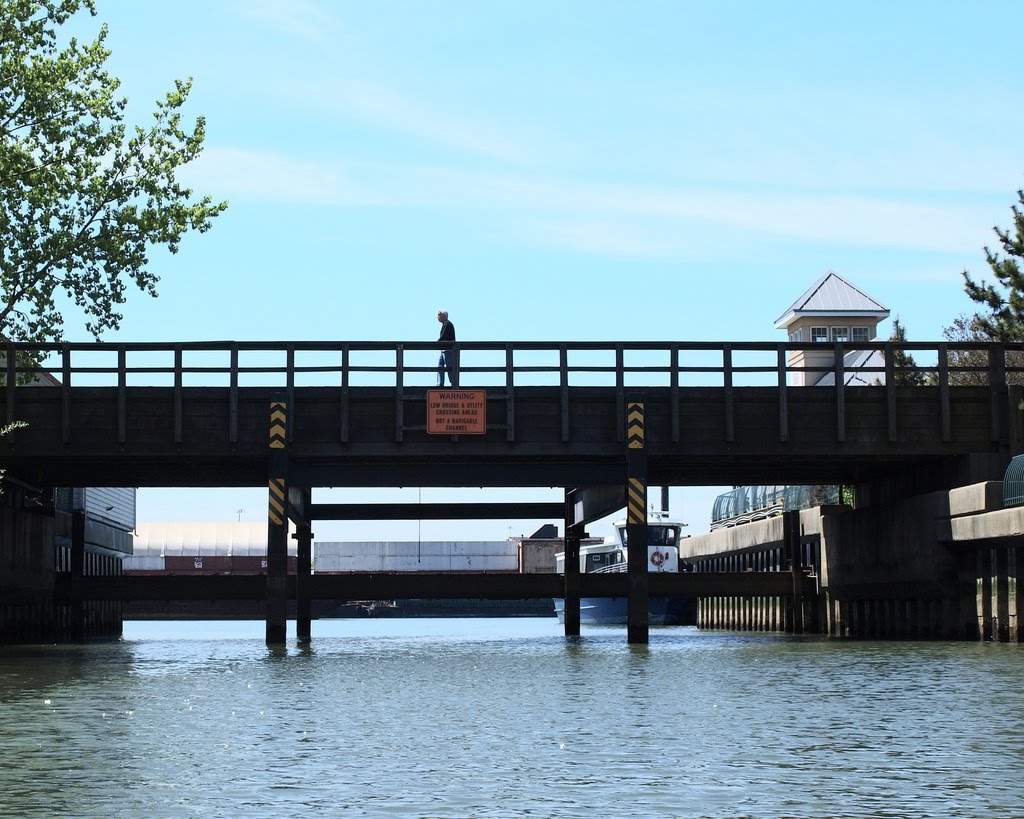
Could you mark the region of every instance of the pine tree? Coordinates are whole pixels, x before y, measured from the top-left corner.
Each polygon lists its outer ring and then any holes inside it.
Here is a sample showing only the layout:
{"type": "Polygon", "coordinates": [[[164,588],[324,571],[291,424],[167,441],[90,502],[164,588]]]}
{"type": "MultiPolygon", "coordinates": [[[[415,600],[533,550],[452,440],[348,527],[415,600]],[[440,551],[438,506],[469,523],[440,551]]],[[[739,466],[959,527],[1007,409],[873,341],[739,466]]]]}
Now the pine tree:
{"type": "MultiPolygon", "coordinates": [[[[917,364],[912,355],[902,348],[897,347],[894,351],[893,359],[895,368],[894,383],[898,386],[920,386],[925,384],[927,380],[925,374],[917,369],[917,364]]],[[[894,343],[901,344],[907,341],[905,327],[901,324],[898,315],[893,320],[892,332],[889,341],[894,343]]]]}
{"type": "Polygon", "coordinates": [[[985,246],[986,260],[995,278],[995,283],[975,282],[967,271],[963,272],[966,292],[971,299],[989,309],[989,315],[979,314],[976,318],[976,328],[979,333],[997,341],[1024,341],[1024,273],[1021,269],[1019,260],[1024,258],[1024,190],[1017,191],[1019,205],[1012,205],[1013,221],[1013,232],[994,227],[1003,255],[985,246]]]}

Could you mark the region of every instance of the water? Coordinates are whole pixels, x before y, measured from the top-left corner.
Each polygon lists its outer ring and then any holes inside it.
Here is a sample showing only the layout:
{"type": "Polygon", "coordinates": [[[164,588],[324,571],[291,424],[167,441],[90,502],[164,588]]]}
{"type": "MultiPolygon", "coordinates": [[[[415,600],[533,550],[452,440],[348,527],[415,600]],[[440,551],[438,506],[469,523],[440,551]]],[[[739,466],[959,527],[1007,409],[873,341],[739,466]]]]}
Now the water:
{"type": "Polygon", "coordinates": [[[407,816],[424,817],[839,817],[1017,817],[1024,809],[1024,657],[1020,646],[964,643],[885,643],[706,633],[690,628],[653,629],[649,647],[627,646],[623,628],[594,628],[568,640],[553,619],[464,620],[339,620],[314,622],[314,643],[270,650],[263,643],[263,623],[127,623],[122,642],[102,645],[0,648],[0,816],[153,817],[407,816]]]}

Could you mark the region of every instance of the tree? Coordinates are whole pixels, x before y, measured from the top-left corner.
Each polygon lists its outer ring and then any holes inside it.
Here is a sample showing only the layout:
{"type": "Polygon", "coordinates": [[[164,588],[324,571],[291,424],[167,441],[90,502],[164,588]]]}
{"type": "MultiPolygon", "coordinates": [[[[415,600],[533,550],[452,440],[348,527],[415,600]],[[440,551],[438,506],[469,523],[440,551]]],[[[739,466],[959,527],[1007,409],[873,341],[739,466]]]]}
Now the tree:
{"type": "MultiPolygon", "coordinates": [[[[972,315],[960,314],[951,325],[944,328],[943,336],[947,341],[980,345],[977,349],[949,350],[947,359],[949,367],[949,384],[956,386],[987,386],[989,382],[989,355],[984,346],[996,340],[990,333],[985,330],[982,318],[976,314],[972,315]]],[[[1007,383],[1014,384],[1024,383],[1024,353],[1018,350],[1007,350],[1005,354],[1006,376],[1007,383]]],[[[932,379],[937,384],[936,377],[932,379]]]]}
{"type": "Polygon", "coordinates": [[[123,315],[116,311],[130,282],[154,297],[159,276],[148,268],[150,250],[162,245],[175,254],[183,235],[192,229],[204,233],[228,204],[197,196],[176,181],[176,171],[200,155],[206,131],[203,116],[187,131],[180,113],[191,89],[191,79],[175,82],[173,90],[157,102],[151,125],[128,130],[125,121],[126,99],[116,97],[120,81],[103,70],[110,52],[104,45],[108,27],[102,25],[93,43],[58,42],[57,29],[82,9],[96,16],[94,0],[0,0],[0,333],[14,341],[47,341],[63,339],[64,320],[58,302],[66,299],[84,312],[87,329],[97,340],[104,331],[118,328],[123,315]]]}
{"type": "MultiPolygon", "coordinates": [[[[987,307],[989,315],[977,315],[974,319],[979,333],[995,341],[1024,341],[1024,277],[1018,260],[1024,258],[1024,211],[1017,205],[1013,205],[1013,235],[997,226],[993,228],[999,240],[1004,256],[985,247],[986,260],[995,278],[995,284],[974,281],[965,269],[963,273],[966,292],[972,300],[987,307]]],[[[1024,207],[1024,190],[1018,190],[1018,203],[1024,207]]]]}
{"type": "MultiPolygon", "coordinates": [[[[894,377],[894,383],[898,386],[920,386],[926,384],[926,377],[924,373],[917,369],[917,364],[912,355],[898,346],[893,352],[893,360],[895,372],[894,377]]],[[[901,345],[907,341],[905,327],[901,324],[898,315],[893,320],[892,332],[889,341],[901,345]]]]}

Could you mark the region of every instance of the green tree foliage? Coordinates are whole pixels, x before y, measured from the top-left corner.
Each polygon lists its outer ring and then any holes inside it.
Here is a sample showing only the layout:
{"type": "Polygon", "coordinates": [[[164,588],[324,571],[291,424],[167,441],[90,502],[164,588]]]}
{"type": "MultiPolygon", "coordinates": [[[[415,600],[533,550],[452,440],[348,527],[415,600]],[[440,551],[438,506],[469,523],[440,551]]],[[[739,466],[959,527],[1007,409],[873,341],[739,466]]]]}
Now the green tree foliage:
{"type": "MultiPolygon", "coordinates": [[[[994,227],[1003,255],[985,246],[986,260],[995,278],[995,283],[975,282],[965,269],[963,273],[966,292],[972,300],[988,308],[989,314],[975,316],[977,331],[996,341],[1024,341],[1024,275],[1021,270],[1019,260],[1024,258],[1024,212],[1017,204],[1011,207],[1013,217],[1013,232],[994,227]]],[[[1019,205],[1024,207],[1024,189],[1017,192],[1019,205]]]]}
{"type": "MultiPolygon", "coordinates": [[[[949,384],[956,386],[987,386],[989,382],[989,357],[986,349],[949,350],[947,358],[949,370],[949,384]]],[[[944,328],[943,335],[946,341],[984,345],[997,340],[985,328],[985,324],[980,316],[961,314],[952,324],[944,328]]],[[[1017,350],[1006,350],[1005,354],[1006,378],[1008,384],[1024,384],[1024,352],[1017,350]]],[[[931,380],[937,382],[937,376],[931,380]]]]}
{"type": "MultiPolygon", "coordinates": [[[[920,386],[926,384],[926,374],[917,369],[917,364],[913,356],[904,349],[896,348],[893,355],[893,360],[895,372],[894,383],[898,386],[920,386]]],[[[889,341],[896,343],[903,343],[907,341],[905,327],[901,324],[898,315],[893,320],[892,332],[889,341]]]]}
{"type": "MultiPolygon", "coordinates": [[[[949,384],[957,386],[984,386],[988,384],[988,356],[984,348],[975,350],[950,350],[947,355],[949,370],[949,384]]],[[[948,342],[987,343],[994,339],[982,328],[979,316],[962,314],[952,324],[944,328],[943,335],[948,342]]],[[[937,374],[933,382],[938,383],[937,374]]]]}
{"type": "Polygon", "coordinates": [[[131,282],[154,297],[159,276],[147,268],[149,252],[158,245],[176,253],[182,236],[190,230],[205,232],[227,203],[214,203],[209,196],[198,198],[176,181],[176,171],[200,155],[205,134],[204,118],[198,117],[191,129],[183,125],[180,111],[190,91],[191,80],[175,82],[174,89],[158,102],[150,126],[128,128],[125,122],[126,99],[116,96],[120,81],[103,70],[110,51],[105,47],[106,25],[91,43],[58,40],[59,27],[81,10],[96,16],[94,0],[0,0],[0,334],[17,341],[61,340],[64,332],[60,303],[72,303],[84,313],[87,329],[95,338],[119,325],[127,286],[131,282]]]}

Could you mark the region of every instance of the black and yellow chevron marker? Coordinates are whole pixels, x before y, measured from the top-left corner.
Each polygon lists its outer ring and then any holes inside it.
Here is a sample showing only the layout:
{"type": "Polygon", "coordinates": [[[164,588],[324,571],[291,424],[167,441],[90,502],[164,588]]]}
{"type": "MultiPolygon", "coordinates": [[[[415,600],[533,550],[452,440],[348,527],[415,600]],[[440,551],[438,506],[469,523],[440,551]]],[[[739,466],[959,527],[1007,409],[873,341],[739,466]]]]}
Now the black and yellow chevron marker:
{"type": "Polygon", "coordinates": [[[268,517],[270,522],[277,525],[283,525],[285,516],[285,479],[281,478],[271,478],[268,485],[269,491],[269,500],[268,517]]]}
{"type": "Polygon", "coordinates": [[[644,482],[634,478],[629,478],[627,489],[627,524],[633,524],[644,523],[646,519],[645,511],[646,503],[646,488],[644,482]]]}
{"type": "Polygon", "coordinates": [[[287,404],[284,402],[271,402],[269,447],[272,449],[280,449],[285,448],[286,442],[287,410],[287,404]]]}
{"type": "Polygon", "coordinates": [[[644,440],[644,403],[636,402],[627,404],[627,447],[630,449],[643,449],[645,445],[644,440]]]}

